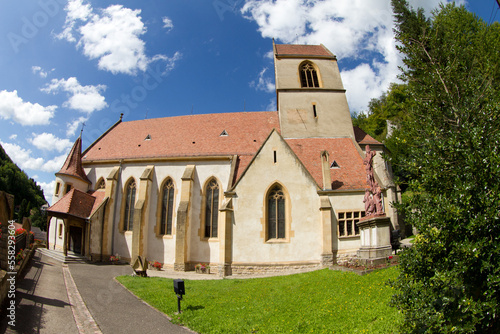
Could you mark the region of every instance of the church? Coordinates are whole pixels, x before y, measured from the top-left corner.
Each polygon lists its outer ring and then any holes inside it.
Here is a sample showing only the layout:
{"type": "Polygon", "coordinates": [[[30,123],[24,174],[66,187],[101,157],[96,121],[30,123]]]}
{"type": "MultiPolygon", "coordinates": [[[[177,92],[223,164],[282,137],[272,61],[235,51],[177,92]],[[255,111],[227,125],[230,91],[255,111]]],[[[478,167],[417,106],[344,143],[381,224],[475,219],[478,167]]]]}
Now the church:
{"type": "Polygon", "coordinates": [[[48,248],[78,253],[93,261],[108,261],[113,254],[130,263],[139,256],[177,271],[192,271],[197,263],[209,264],[212,271],[223,277],[228,275],[302,268],[318,268],[330,266],[342,258],[356,256],[369,236],[361,231],[359,222],[365,215],[365,193],[369,183],[363,162],[367,150],[373,154],[373,177],[380,188],[381,207],[389,224],[382,239],[392,230],[399,228],[397,213],[391,204],[398,199],[390,167],[383,159],[384,146],[358,128],[353,127],[345,93],[335,55],[322,45],[289,45],[273,43],[277,111],[204,114],[129,121],[119,120],[82,152],[82,138],[77,139],[62,168],[56,175],[56,185],[52,205],[48,210],[48,248]]]}

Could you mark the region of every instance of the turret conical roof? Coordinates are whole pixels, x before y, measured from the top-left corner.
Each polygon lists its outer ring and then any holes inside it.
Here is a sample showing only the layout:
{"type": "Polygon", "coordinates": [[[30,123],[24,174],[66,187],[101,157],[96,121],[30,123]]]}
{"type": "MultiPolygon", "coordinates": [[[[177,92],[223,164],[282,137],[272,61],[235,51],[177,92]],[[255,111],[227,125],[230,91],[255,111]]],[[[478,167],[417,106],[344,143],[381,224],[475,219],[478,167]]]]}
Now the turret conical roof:
{"type": "Polygon", "coordinates": [[[82,164],[82,156],[81,152],[82,152],[81,148],[82,144],[81,137],[78,137],[73,146],[65,162],[60,171],[55,174],[60,174],[72,176],[80,179],[90,184],[91,183],[87,177],[83,169],[82,164]]]}

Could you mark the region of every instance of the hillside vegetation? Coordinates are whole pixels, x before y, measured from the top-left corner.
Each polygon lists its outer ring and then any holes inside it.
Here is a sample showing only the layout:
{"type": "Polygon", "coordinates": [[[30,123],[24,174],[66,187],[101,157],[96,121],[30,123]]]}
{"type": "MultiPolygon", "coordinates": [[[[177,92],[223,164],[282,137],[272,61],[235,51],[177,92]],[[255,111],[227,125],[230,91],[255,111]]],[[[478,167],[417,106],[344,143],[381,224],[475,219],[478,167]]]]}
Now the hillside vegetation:
{"type": "Polygon", "coordinates": [[[20,220],[19,218],[31,216],[33,225],[43,228],[45,224],[44,220],[40,212],[40,207],[46,203],[43,192],[39,185],[17,166],[6,153],[0,144],[0,190],[8,193],[14,195],[15,199],[16,215],[14,218],[20,220]]]}

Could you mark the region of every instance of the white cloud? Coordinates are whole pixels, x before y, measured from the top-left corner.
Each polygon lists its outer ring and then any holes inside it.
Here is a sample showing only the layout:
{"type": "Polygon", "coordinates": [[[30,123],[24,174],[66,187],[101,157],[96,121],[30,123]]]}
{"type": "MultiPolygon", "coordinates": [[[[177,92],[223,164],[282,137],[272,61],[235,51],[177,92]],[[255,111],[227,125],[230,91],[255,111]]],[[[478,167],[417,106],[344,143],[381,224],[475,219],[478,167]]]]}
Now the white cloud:
{"type": "Polygon", "coordinates": [[[182,53],[181,53],[177,51],[172,57],[166,57],[164,60],[166,61],[166,65],[165,68],[166,68],[165,72],[167,73],[173,70],[175,66],[176,62],[182,58],[182,53]]]}
{"type": "MultiPolygon", "coordinates": [[[[146,54],[145,43],[141,38],[147,31],[140,15],[142,10],[134,10],[118,5],[112,5],[106,8],[94,11],[90,4],[81,0],[70,0],[65,8],[67,15],[63,31],[55,37],[76,43],[77,47],[81,47],[84,54],[89,58],[98,60],[98,68],[115,74],[120,73],[136,75],[138,71],[145,72],[150,62],[160,59],[165,56],[159,55],[149,58],[146,54]]],[[[170,19],[163,17],[164,28],[172,29],[173,25],[170,19]]]]}
{"type": "Polygon", "coordinates": [[[40,186],[44,193],[45,198],[49,203],[49,205],[52,205],[52,195],[54,194],[56,182],[55,181],[47,182],[38,182],[36,183],[40,186]]]}
{"type": "Polygon", "coordinates": [[[18,139],[17,138],[17,134],[13,134],[8,138],[12,140],[18,139]]]}
{"type": "Polygon", "coordinates": [[[58,172],[62,167],[66,159],[69,152],[65,152],[67,153],[55,157],[51,160],[45,161],[41,168],[42,171],[49,172],[58,172]]]}
{"type": "Polygon", "coordinates": [[[6,152],[13,161],[15,163],[23,170],[36,170],[46,172],[51,172],[53,173],[59,171],[63,165],[67,157],[68,151],[64,154],[57,156],[50,160],[46,161],[42,158],[36,158],[32,157],[32,151],[28,149],[25,149],[20,146],[16,144],[6,143],[0,141],[0,143],[6,152]]]}
{"type": "Polygon", "coordinates": [[[76,42],[76,38],[74,37],[73,32],[75,26],[78,21],[86,22],[92,12],[91,4],[85,3],[84,5],[83,0],[69,0],[65,8],[67,14],[66,18],[63,32],[55,36],[59,39],[64,39],[71,42],[76,42]]]}
{"type": "Polygon", "coordinates": [[[72,121],[72,122],[67,123],[67,128],[66,135],[69,137],[73,136],[76,132],[76,131],[79,127],[82,124],[88,120],[89,119],[85,117],[81,117],[77,119],[72,121]]]}
{"type": "Polygon", "coordinates": [[[42,78],[46,78],[50,72],[54,71],[54,69],[47,71],[43,70],[40,66],[32,66],[32,70],[33,74],[37,74],[42,78]]]}
{"type": "Polygon", "coordinates": [[[38,135],[33,133],[33,138],[27,140],[39,149],[49,151],[56,150],[60,152],[64,151],[72,147],[73,143],[67,139],[62,139],[55,136],[53,134],[44,132],[44,133],[38,135]]]}
{"type": "Polygon", "coordinates": [[[268,93],[271,93],[275,91],[275,86],[273,80],[273,78],[267,77],[265,75],[267,68],[263,68],[259,74],[258,79],[251,82],[250,81],[250,86],[255,88],[255,89],[264,91],[268,93]]]}
{"type": "Polygon", "coordinates": [[[6,152],[13,161],[15,163],[22,169],[29,169],[36,170],[40,169],[44,162],[44,158],[35,158],[31,157],[31,150],[26,150],[19,146],[20,145],[15,144],[0,142],[2,146],[6,152]]]}
{"type": "Polygon", "coordinates": [[[141,10],[132,10],[119,5],[112,5],[102,11],[101,15],[94,15],[90,21],[79,29],[82,36],[78,44],[83,47],[83,53],[91,59],[98,59],[98,68],[109,71],[115,74],[120,73],[135,75],[138,70],[145,71],[149,60],[145,54],[145,43],[140,38],[146,31],[140,16],[141,10]]]}
{"type": "Polygon", "coordinates": [[[167,33],[168,32],[174,28],[172,20],[167,17],[163,17],[162,19],[164,26],[163,24],[163,28],[167,29],[167,33]]]}
{"type": "Polygon", "coordinates": [[[266,111],[277,111],[277,103],[275,98],[271,98],[273,99],[270,99],[269,103],[265,108],[266,111]]]}
{"type": "Polygon", "coordinates": [[[64,79],[54,79],[41,90],[47,93],[55,93],[61,90],[70,93],[70,97],[62,106],[90,114],[97,110],[101,110],[109,105],[105,102],[105,97],[99,93],[107,88],[105,85],[99,85],[95,86],[91,85],[85,86],[80,85],[78,81],[75,77],[71,77],[66,80],[64,79]]]}
{"type": "Polygon", "coordinates": [[[16,90],[10,92],[3,89],[0,93],[0,117],[4,119],[10,119],[22,125],[42,125],[49,124],[51,119],[54,115],[57,106],[53,105],[45,107],[37,103],[25,102],[18,95],[16,90]]]}
{"type": "MultiPolygon", "coordinates": [[[[398,67],[402,62],[395,48],[394,35],[393,31],[394,25],[390,0],[371,0],[368,5],[366,0],[247,0],[241,11],[245,17],[256,22],[260,33],[264,37],[278,39],[281,43],[300,44],[323,44],[331,51],[338,56],[340,61],[348,58],[357,62],[357,67],[344,69],[341,73],[347,93],[348,101],[352,111],[364,111],[370,99],[378,97],[387,90],[391,82],[397,81],[398,67]]],[[[441,0],[410,0],[410,5],[422,7],[429,13],[431,9],[438,6],[441,0]]]]}

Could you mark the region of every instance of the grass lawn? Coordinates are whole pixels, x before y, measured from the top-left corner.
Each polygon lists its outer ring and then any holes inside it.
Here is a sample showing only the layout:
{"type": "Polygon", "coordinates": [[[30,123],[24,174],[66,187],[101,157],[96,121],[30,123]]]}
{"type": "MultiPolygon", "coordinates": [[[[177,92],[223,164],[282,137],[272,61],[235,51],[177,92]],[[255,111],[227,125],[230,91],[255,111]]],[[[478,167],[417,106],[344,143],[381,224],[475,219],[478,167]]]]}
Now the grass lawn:
{"type": "Polygon", "coordinates": [[[201,333],[307,333],[311,332],[330,333],[395,333],[397,324],[402,318],[396,309],[388,306],[393,290],[386,285],[387,279],[395,279],[398,273],[397,266],[362,276],[347,272],[333,271],[326,269],[313,272],[286,276],[252,279],[236,279],[193,281],[185,280],[186,295],[181,303],[182,313],[177,316],[177,299],[173,291],[173,280],[164,278],[121,276],[116,279],[138,296],[156,308],[172,317],[174,323],[182,324],[195,331],[201,333]]]}

